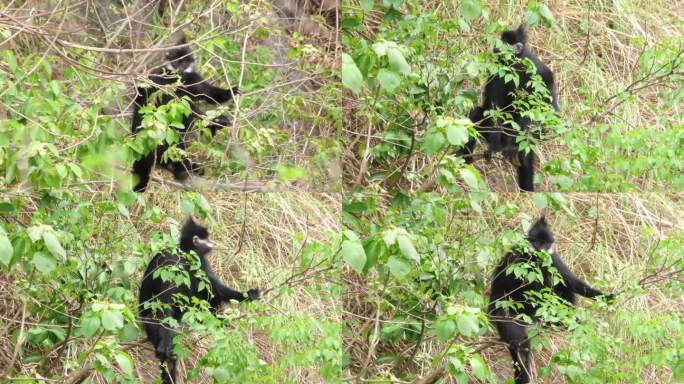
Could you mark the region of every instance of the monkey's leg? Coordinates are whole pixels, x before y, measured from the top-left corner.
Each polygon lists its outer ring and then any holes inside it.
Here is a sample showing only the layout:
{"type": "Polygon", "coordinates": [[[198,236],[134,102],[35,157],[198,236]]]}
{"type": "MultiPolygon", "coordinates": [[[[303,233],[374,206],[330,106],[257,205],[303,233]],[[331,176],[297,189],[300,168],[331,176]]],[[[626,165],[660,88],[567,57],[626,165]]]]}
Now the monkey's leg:
{"type": "Polygon", "coordinates": [[[520,324],[515,324],[511,318],[510,320],[496,321],[496,326],[502,341],[508,344],[508,348],[513,362],[516,384],[527,384],[530,380],[530,345],[526,327],[520,324]]]}
{"type": "Polygon", "coordinates": [[[529,153],[525,154],[521,152],[518,152],[518,156],[520,164],[517,168],[518,180],[518,184],[520,189],[524,191],[533,192],[534,190],[534,169],[535,157],[534,152],[530,151],[529,153]]]}
{"type": "Polygon", "coordinates": [[[151,171],[155,161],[155,151],[152,152],[144,156],[141,159],[134,161],[132,173],[137,177],[137,183],[133,189],[136,192],[144,192],[149,181],[151,171]]]}

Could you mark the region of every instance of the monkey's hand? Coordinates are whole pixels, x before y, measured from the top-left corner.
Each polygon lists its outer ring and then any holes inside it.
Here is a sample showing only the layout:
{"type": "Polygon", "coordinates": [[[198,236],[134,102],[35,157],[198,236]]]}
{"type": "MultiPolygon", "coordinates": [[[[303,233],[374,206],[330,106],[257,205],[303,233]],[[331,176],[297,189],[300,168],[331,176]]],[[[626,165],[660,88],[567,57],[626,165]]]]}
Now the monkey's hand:
{"type": "Polygon", "coordinates": [[[251,301],[258,300],[260,297],[260,290],[257,288],[252,288],[247,291],[248,300],[251,301]]]}
{"type": "Polygon", "coordinates": [[[231,93],[232,91],[233,96],[240,95],[241,93],[241,91],[239,87],[238,86],[234,86],[236,87],[231,88],[231,93]]]}

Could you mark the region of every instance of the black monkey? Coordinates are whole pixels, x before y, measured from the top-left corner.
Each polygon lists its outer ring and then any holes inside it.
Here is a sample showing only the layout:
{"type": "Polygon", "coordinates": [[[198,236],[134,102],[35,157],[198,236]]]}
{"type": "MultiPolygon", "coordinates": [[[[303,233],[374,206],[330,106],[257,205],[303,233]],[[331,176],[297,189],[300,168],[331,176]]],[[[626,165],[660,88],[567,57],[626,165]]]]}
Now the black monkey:
{"type": "Polygon", "coordinates": [[[257,288],[248,290],[247,295],[225,286],[213,272],[206,257],[213,247],[207,229],[189,218],[182,228],[178,252],[167,251],[156,255],[150,262],[146,270],[141,284],[139,296],[139,312],[148,338],[154,347],[156,356],[160,361],[162,383],[167,384],[176,383],[176,358],[173,352],[173,339],[176,332],[162,321],[170,317],[180,322],[184,311],[174,300],[173,296],[178,294],[187,297],[195,297],[209,302],[211,310],[215,313],[221,303],[233,300],[240,302],[247,300],[257,300],[260,294],[257,288]],[[178,268],[189,274],[190,282],[190,287],[183,285],[175,285],[173,281],[165,281],[158,277],[154,277],[155,270],[163,267],[178,268]],[[187,256],[189,252],[194,252],[199,258],[201,268],[209,282],[210,288],[199,289],[199,283],[204,280],[196,275],[187,256]],[[150,304],[158,302],[164,307],[160,310],[154,310],[150,304]]]}
{"type": "MultiPolygon", "coordinates": [[[[134,135],[140,131],[143,117],[139,109],[148,104],[153,93],[161,90],[157,105],[163,105],[175,98],[186,96],[190,98],[191,113],[183,121],[183,128],[179,130],[180,140],[178,146],[181,150],[186,148],[185,135],[195,120],[201,116],[196,102],[203,101],[212,104],[222,104],[232,99],[234,95],[239,94],[239,88],[225,89],[214,86],[208,83],[195,69],[195,60],[189,47],[180,47],[169,50],[165,56],[167,63],[162,67],[156,69],[148,76],[153,85],[149,87],[138,87],[132,122],[132,131],[134,135]],[[173,95],[163,92],[159,86],[170,86],[179,82],[173,95]]],[[[132,173],[137,177],[137,183],[133,189],[138,192],[143,192],[147,186],[153,165],[162,163],[162,155],[169,148],[169,144],[163,144],[134,162],[132,173]]],[[[186,159],[182,161],[168,161],[165,165],[174,175],[175,179],[180,180],[186,179],[190,172],[202,174],[201,165],[186,159]]],[[[213,120],[208,126],[213,136],[220,129],[230,124],[229,120],[222,115],[213,120]]],[[[186,43],[184,36],[178,45],[186,43]]]]}
{"type": "MultiPolygon", "coordinates": [[[[554,237],[543,215],[528,231],[527,239],[531,247],[518,246],[508,252],[495,270],[492,278],[491,293],[488,309],[488,316],[495,325],[502,341],[507,344],[514,364],[515,378],[515,384],[524,384],[529,383],[530,344],[527,333],[527,325],[522,319],[516,319],[517,315],[525,314],[534,321],[538,321],[535,315],[538,305],[528,298],[530,292],[538,292],[546,288],[550,288],[554,294],[566,301],[570,305],[575,305],[577,294],[590,298],[603,295],[601,291],[593,288],[572,273],[555,250],[554,237]],[[518,262],[523,263],[538,263],[543,274],[543,282],[536,281],[530,282],[516,277],[513,272],[507,273],[507,269],[518,262]],[[551,257],[552,264],[561,276],[563,281],[557,284],[553,283],[552,275],[548,267],[543,267],[541,258],[535,253],[539,251],[547,252],[551,257]],[[500,300],[512,300],[517,306],[513,309],[497,308],[496,302],[500,300]]],[[[612,300],[612,295],[608,295],[606,300],[612,300]]]]}
{"type": "MultiPolygon", "coordinates": [[[[527,72],[523,63],[525,59],[529,59],[533,63],[537,73],[542,79],[551,97],[550,103],[555,111],[559,111],[556,88],[552,71],[530,50],[527,43],[528,39],[525,28],[522,24],[516,29],[503,32],[500,39],[509,46],[515,56],[520,60],[512,65],[520,81],[517,86],[512,80],[507,82],[504,78],[497,74],[490,77],[485,87],[483,104],[472,109],[469,113],[469,118],[488,144],[488,149],[484,155],[487,160],[491,159],[492,153],[500,152],[517,167],[517,177],[519,189],[526,191],[533,191],[535,154],[531,151],[524,153],[519,147],[517,140],[519,132],[527,132],[531,122],[529,118],[523,116],[513,105],[522,91],[528,94],[533,93],[533,88],[530,82],[532,76],[527,72]],[[511,122],[498,122],[484,112],[497,109],[503,113],[509,115],[513,123],[517,125],[517,130],[511,122]]],[[[469,163],[473,161],[472,155],[476,142],[473,137],[459,153],[469,163]]],[[[494,49],[497,53],[501,54],[500,50],[494,49]]]]}

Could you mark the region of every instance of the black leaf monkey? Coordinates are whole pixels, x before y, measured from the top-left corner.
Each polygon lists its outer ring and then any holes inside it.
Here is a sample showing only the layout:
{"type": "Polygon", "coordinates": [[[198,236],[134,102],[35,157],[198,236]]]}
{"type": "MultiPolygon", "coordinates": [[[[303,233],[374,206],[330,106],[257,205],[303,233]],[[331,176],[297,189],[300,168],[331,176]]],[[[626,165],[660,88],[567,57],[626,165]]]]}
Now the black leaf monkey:
{"type": "MultiPolygon", "coordinates": [[[[488,144],[488,149],[485,154],[485,159],[490,159],[493,152],[500,152],[517,167],[517,178],[519,189],[526,191],[533,191],[535,154],[531,151],[525,153],[520,149],[516,140],[519,132],[527,132],[531,123],[529,118],[523,116],[513,105],[521,91],[528,94],[532,94],[531,76],[526,70],[522,62],[525,58],[531,60],[538,74],[542,79],[551,97],[550,103],[555,111],[559,111],[556,87],[553,73],[529,48],[527,34],[523,24],[516,29],[503,32],[500,40],[509,45],[514,55],[521,60],[513,65],[519,81],[517,86],[512,80],[507,82],[504,78],[498,75],[494,75],[489,78],[484,90],[484,98],[482,106],[475,107],[469,113],[469,118],[488,144]],[[490,116],[485,116],[485,111],[498,110],[510,116],[519,129],[515,129],[511,122],[497,122],[490,116]]],[[[472,154],[477,142],[473,137],[459,153],[469,163],[473,161],[472,154]]],[[[496,48],[495,52],[500,53],[496,48]]]]}
{"type": "MultiPolygon", "coordinates": [[[[519,246],[515,247],[506,254],[493,273],[488,313],[490,320],[496,327],[502,341],[507,344],[514,364],[515,378],[515,384],[525,384],[530,382],[530,344],[527,332],[528,325],[522,319],[515,319],[519,315],[524,314],[528,316],[534,321],[539,321],[535,314],[538,307],[538,302],[528,299],[530,292],[538,292],[546,288],[550,288],[554,294],[566,301],[570,305],[575,305],[577,294],[590,298],[603,295],[601,291],[593,288],[572,273],[555,250],[555,242],[554,237],[543,215],[528,231],[527,240],[531,247],[519,246]],[[505,270],[517,263],[538,263],[542,271],[543,282],[536,281],[530,282],[516,277],[512,271],[509,275],[505,270]],[[552,264],[562,278],[562,282],[554,285],[550,269],[542,265],[542,259],[535,253],[539,251],[547,252],[551,257],[552,264]],[[514,309],[497,308],[496,302],[500,300],[510,300],[522,306],[514,309]]],[[[607,295],[606,299],[611,301],[614,295],[607,295]]]]}
{"type": "MultiPolygon", "coordinates": [[[[149,77],[153,86],[137,88],[137,96],[134,102],[134,110],[132,122],[133,135],[140,131],[143,117],[139,110],[149,103],[151,95],[159,90],[161,94],[156,105],[163,105],[175,98],[186,96],[190,98],[191,113],[183,121],[183,128],[179,130],[180,140],[178,146],[181,150],[186,148],[185,135],[197,118],[201,116],[197,103],[201,101],[216,105],[230,101],[234,95],[239,94],[239,88],[225,89],[214,86],[205,80],[196,70],[194,57],[188,47],[170,49],[165,56],[167,63],[163,66],[154,70],[149,77]],[[164,93],[159,86],[170,86],[178,84],[173,94],[164,93]]],[[[162,166],[162,155],[169,148],[169,144],[163,144],[134,162],[132,173],[137,177],[137,183],[133,189],[138,192],[143,192],[148,184],[151,171],[155,163],[162,166]]],[[[168,161],[163,165],[174,174],[176,180],[185,180],[191,172],[202,174],[200,165],[186,159],[182,161],[168,161]]],[[[208,126],[213,136],[220,129],[231,124],[225,116],[218,116],[208,126]]],[[[178,44],[185,44],[185,36],[178,44]]]]}
{"type": "Polygon", "coordinates": [[[149,340],[155,348],[155,355],[159,359],[161,368],[161,379],[164,384],[171,384],[176,382],[176,358],[173,352],[173,339],[176,331],[163,322],[163,319],[172,318],[179,322],[183,315],[183,309],[175,301],[173,296],[180,295],[190,298],[194,297],[208,302],[214,314],[221,303],[233,300],[240,302],[247,300],[257,300],[260,294],[257,288],[248,290],[246,295],[224,285],[214,273],[208,263],[207,256],[213,247],[207,229],[189,218],[182,228],[180,240],[177,252],[168,251],[157,254],[150,262],[146,270],[141,284],[139,296],[139,313],[149,340]],[[155,270],[163,267],[179,268],[189,275],[190,285],[176,285],[171,281],[165,281],[158,277],[154,277],[155,270]],[[209,282],[210,288],[199,289],[199,283],[206,280],[199,277],[193,270],[186,254],[193,251],[199,258],[201,268],[209,282]],[[149,304],[147,309],[145,303],[156,303],[162,303],[163,308],[155,310],[149,304]]]}

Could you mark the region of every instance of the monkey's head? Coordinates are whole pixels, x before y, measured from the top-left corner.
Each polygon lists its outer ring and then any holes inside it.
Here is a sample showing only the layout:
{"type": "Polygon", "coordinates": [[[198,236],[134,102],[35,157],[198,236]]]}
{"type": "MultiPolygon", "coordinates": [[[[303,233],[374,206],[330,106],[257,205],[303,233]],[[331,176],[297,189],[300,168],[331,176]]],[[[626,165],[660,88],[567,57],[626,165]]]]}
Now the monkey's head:
{"type": "Polygon", "coordinates": [[[523,46],[527,46],[528,38],[525,26],[524,24],[520,24],[518,28],[514,30],[510,30],[503,32],[501,36],[501,40],[509,45],[513,46],[519,43],[523,46]]]}
{"type": "Polygon", "coordinates": [[[541,250],[546,251],[549,253],[554,253],[555,249],[554,248],[555,239],[546,221],[544,216],[541,216],[536,223],[532,225],[528,232],[527,238],[531,245],[537,250],[541,250]]]}
{"type": "MultiPolygon", "coordinates": [[[[195,72],[195,59],[189,47],[185,46],[183,47],[175,48],[170,50],[165,54],[165,58],[167,61],[166,68],[172,71],[176,71],[179,73],[195,72]]],[[[186,44],[186,40],[184,36],[178,41],[177,45],[186,44]]]]}
{"type": "Polygon", "coordinates": [[[182,228],[181,233],[180,247],[183,252],[195,251],[199,256],[203,256],[209,253],[213,248],[213,244],[209,239],[209,234],[207,229],[201,225],[197,224],[190,216],[182,228]]]}

